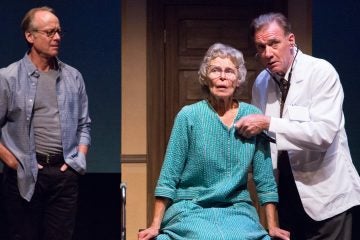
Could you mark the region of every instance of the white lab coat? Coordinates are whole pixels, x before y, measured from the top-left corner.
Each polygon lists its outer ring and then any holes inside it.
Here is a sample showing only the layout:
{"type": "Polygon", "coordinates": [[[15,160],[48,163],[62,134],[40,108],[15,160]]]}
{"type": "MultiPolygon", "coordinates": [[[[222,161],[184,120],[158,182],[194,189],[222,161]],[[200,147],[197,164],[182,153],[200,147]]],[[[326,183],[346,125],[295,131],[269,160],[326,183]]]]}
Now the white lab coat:
{"type": "Polygon", "coordinates": [[[252,102],[262,110],[264,114],[271,117],[269,133],[276,138],[276,144],[271,144],[271,149],[274,168],[276,173],[277,165],[277,150],[288,150],[292,171],[305,211],[313,219],[319,221],[335,216],[360,203],[360,179],[351,158],[344,126],[345,121],[342,108],[344,95],[338,74],[331,64],[324,60],[312,57],[299,51],[294,64],[290,89],[284,106],[283,119],[279,118],[280,93],[275,82],[265,70],[259,74],[253,87],[252,102]]]}

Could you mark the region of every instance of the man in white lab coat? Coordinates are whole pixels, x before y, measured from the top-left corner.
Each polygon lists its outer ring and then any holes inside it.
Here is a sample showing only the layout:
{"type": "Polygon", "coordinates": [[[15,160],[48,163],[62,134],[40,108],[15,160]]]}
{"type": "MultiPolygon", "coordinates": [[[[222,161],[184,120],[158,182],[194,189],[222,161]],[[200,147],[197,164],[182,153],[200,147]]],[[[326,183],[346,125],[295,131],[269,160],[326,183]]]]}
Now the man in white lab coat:
{"type": "Polygon", "coordinates": [[[280,13],[268,13],[260,16],[253,21],[252,25],[253,35],[259,61],[264,65],[265,69],[258,76],[253,87],[252,102],[262,110],[265,115],[251,115],[240,120],[235,125],[239,133],[245,137],[264,136],[275,141],[271,146],[274,169],[279,181],[279,218],[281,227],[291,232],[290,239],[295,240],[336,239],[351,240],[351,233],[352,221],[351,208],[360,204],[360,179],[351,158],[344,126],[345,121],[342,108],[344,95],[339,77],[333,66],[329,62],[302,53],[296,45],[295,36],[291,31],[289,21],[280,13]]]}

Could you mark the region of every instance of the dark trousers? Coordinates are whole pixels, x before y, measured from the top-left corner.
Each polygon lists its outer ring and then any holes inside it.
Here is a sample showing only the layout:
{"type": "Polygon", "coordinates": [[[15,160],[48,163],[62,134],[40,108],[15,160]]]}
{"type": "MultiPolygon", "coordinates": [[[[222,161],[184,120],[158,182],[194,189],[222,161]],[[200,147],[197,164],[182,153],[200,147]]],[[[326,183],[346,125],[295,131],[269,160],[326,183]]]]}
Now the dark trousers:
{"type": "Polygon", "coordinates": [[[352,215],[351,210],[349,210],[333,217],[322,221],[316,221],[310,218],[306,213],[302,205],[300,197],[292,174],[288,158],[288,154],[285,152],[281,152],[279,156],[278,166],[279,168],[279,207],[278,207],[280,227],[286,230],[290,231],[290,240],[352,240],[352,215]]]}
{"type": "Polygon", "coordinates": [[[27,201],[20,197],[19,191],[17,185],[17,180],[16,171],[15,171],[4,166],[3,190],[3,194],[9,229],[9,239],[14,240],[71,240],[75,224],[75,220],[77,208],[78,190],[78,174],[70,168],[63,172],[59,171],[62,163],[50,166],[45,166],[39,172],[34,194],[30,202],[27,201]]]}

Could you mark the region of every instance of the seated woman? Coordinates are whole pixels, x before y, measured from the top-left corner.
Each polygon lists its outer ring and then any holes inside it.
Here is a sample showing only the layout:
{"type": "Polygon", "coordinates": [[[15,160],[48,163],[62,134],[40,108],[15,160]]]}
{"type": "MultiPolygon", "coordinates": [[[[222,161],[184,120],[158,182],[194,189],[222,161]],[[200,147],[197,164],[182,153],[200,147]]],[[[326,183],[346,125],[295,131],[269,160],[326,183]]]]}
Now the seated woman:
{"type": "Polygon", "coordinates": [[[154,239],[204,240],[221,239],[225,240],[238,239],[270,239],[270,236],[282,239],[289,239],[289,232],[279,229],[275,219],[278,198],[277,189],[273,174],[268,142],[260,137],[246,139],[239,136],[233,124],[242,117],[254,113],[262,113],[252,105],[236,100],[236,92],[245,80],[246,70],[242,53],[234,48],[218,43],[211,46],[205,56],[199,70],[199,81],[208,96],[205,100],[183,107],[176,117],[155,192],[154,216],[151,226],[138,234],[139,240],[154,239]],[[253,175],[260,204],[265,205],[269,235],[260,223],[256,210],[253,206],[247,186],[249,168],[253,168],[253,175]]]}

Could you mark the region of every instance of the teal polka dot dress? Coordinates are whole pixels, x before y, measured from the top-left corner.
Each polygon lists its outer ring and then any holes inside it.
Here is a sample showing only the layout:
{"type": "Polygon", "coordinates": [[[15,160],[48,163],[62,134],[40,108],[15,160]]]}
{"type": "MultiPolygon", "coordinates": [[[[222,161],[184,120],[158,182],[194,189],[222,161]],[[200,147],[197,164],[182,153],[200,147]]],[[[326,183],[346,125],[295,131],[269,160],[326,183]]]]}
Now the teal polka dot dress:
{"type": "MultiPolygon", "coordinates": [[[[251,167],[260,204],[271,202],[278,202],[277,188],[273,174],[269,144],[260,137],[245,139],[238,135],[234,127],[229,128],[223,124],[215,111],[207,101],[203,100],[194,104],[183,107],[176,117],[167,148],[164,161],[155,191],[155,196],[168,198],[172,201],[165,213],[161,227],[161,234],[155,239],[200,240],[255,240],[271,239],[261,225],[256,211],[252,204],[249,191],[247,189],[247,174],[251,167]]],[[[235,121],[246,115],[257,113],[261,113],[259,109],[249,104],[239,102],[239,110],[235,121]]]]}

